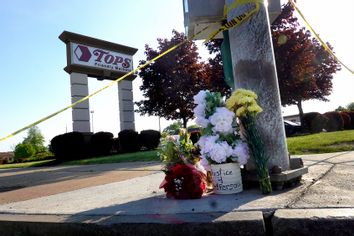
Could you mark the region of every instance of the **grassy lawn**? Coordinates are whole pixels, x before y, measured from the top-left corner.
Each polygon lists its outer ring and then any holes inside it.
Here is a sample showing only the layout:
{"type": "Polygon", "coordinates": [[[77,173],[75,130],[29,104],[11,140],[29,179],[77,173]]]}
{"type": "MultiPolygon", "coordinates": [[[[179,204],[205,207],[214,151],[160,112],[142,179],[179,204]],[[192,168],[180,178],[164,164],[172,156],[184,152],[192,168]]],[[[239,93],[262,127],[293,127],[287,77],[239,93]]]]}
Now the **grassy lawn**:
{"type": "Polygon", "coordinates": [[[45,160],[29,162],[20,163],[4,164],[0,165],[0,169],[20,168],[37,167],[42,166],[49,165],[55,161],[55,159],[48,159],[50,160],[45,160]]]}
{"type": "Polygon", "coordinates": [[[127,153],[121,154],[102,157],[99,157],[87,159],[78,160],[70,161],[62,163],[64,165],[76,165],[95,164],[116,163],[124,162],[145,161],[158,161],[160,160],[158,156],[157,155],[158,150],[154,150],[150,151],[145,151],[133,153],[127,153]]]}
{"type": "Polygon", "coordinates": [[[325,133],[321,133],[303,136],[291,137],[287,139],[288,147],[290,154],[295,154],[299,155],[304,154],[310,154],[325,153],[334,152],[349,151],[354,150],[354,130],[348,130],[344,131],[332,132],[325,133]]]}

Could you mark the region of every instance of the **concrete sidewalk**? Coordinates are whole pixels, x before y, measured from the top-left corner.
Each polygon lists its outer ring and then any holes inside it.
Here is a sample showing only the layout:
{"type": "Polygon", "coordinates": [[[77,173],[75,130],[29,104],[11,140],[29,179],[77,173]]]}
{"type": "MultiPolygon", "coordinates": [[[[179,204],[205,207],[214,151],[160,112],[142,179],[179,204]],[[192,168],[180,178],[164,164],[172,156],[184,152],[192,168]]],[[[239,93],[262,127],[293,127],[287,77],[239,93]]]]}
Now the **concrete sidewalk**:
{"type": "Polygon", "coordinates": [[[0,205],[10,203],[38,198],[79,189],[106,184],[108,183],[121,181],[158,172],[161,170],[161,165],[157,162],[131,162],[129,163],[118,163],[95,165],[67,166],[41,167],[21,169],[14,169],[0,170],[0,205]]]}
{"type": "MultiPolygon", "coordinates": [[[[262,195],[258,189],[245,190],[241,193],[232,195],[217,195],[209,194],[198,200],[176,200],[166,199],[163,190],[157,189],[164,176],[162,172],[157,172],[158,168],[154,162],[150,165],[155,169],[143,176],[127,179],[113,180],[101,184],[63,192],[22,201],[16,201],[0,205],[0,228],[4,235],[151,235],[230,235],[299,235],[325,235],[329,234],[344,235],[354,235],[354,152],[344,152],[316,155],[302,156],[305,166],[309,166],[309,173],[303,176],[302,184],[292,188],[274,192],[269,195],[262,195]]],[[[11,175],[11,171],[6,174],[11,175]]]]}

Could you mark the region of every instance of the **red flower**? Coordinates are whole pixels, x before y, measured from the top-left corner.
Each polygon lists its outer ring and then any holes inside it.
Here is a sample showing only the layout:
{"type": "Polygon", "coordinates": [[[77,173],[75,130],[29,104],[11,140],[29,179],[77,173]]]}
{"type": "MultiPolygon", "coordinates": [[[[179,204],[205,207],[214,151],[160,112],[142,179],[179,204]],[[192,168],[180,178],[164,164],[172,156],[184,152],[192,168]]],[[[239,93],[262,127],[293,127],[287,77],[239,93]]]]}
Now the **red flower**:
{"type": "Polygon", "coordinates": [[[201,197],[205,190],[206,186],[206,176],[192,165],[188,164],[177,164],[167,171],[165,179],[160,186],[160,188],[164,188],[167,197],[169,198],[173,197],[177,199],[196,199],[201,197]]]}

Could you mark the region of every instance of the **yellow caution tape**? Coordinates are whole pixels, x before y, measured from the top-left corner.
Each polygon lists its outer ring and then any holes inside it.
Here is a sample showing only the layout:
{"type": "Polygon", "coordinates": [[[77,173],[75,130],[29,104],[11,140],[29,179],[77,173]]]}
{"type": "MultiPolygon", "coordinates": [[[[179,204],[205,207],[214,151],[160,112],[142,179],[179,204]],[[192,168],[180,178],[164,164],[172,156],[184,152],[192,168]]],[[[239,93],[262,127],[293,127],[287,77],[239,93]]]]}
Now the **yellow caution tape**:
{"type": "Polygon", "coordinates": [[[231,4],[229,6],[225,5],[224,8],[224,19],[228,18],[227,17],[227,14],[232,10],[240,6],[241,5],[252,3],[259,3],[263,4],[264,2],[264,0],[237,0],[235,1],[231,4]]]}
{"type": "MultiPolygon", "coordinates": [[[[143,68],[167,54],[179,47],[185,43],[189,40],[185,40],[172,47],[160,54],[154,58],[139,66],[135,69],[124,75],[118,78],[107,85],[87,96],[82,98],[74,103],[70,104],[70,105],[59,110],[45,117],[26,126],[0,139],[0,142],[4,141],[26,130],[47,120],[73,107],[79,104],[80,103],[85,101],[106,89],[110,87],[129,76],[134,74],[143,68]]],[[[192,39],[196,37],[208,28],[210,27],[208,26],[199,31],[190,38],[192,39]]]]}
{"type": "MultiPolygon", "coordinates": [[[[85,101],[99,93],[131,75],[135,74],[137,72],[141,69],[145,67],[184,44],[190,40],[192,40],[202,33],[210,27],[210,25],[205,27],[190,38],[183,41],[170,48],[152,59],[139,66],[135,69],[124,75],[118,78],[107,85],[87,96],[82,98],[74,103],[71,104],[47,116],[24,127],[4,137],[0,138],[0,142],[4,141],[26,130],[47,120],[71,108],[72,108],[80,103],[85,101]]],[[[236,17],[232,20],[223,24],[220,28],[217,33],[210,35],[207,41],[213,38],[220,32],[234,27],[242,23],[246,20],[250,18],[254,13],[258,12],[259,8],[259,2],[263,2],[263,0],[240,0],[237,4],[233,4],[227,8],[227,12],[241,4],[252,3],[256,3],[256,8],[247,12],[236,17]]]]}
{"type": "Polygon", "coordinates": [[[51,114],[43,118],[24,127],[0,139],[0,143],[1,142],[16,135],[21,132],[25,131],[25,130],[43,122],[67,110],[79,104],[80,103],[85,101],[97,94],[110,87],[115,84],[131,75],[132,75],[141,69],[147,66],[153,62],[160,58],[179,47],[188,41],[186,40],[185,40],[165,51],[154,58],[139,66],[135,69],[124,75],[118,78],[107,85],[87,96],[82,98],[74,103],[51,114]]]}
{"type": "Polygon", "coordinates": [[[242,0],[240,1],[236,1],[229,7],[225,7],[224,10],[224,16],[230,11],[236,7],[242,4],[253,3],[255,3],[255,8],[248,11],[242,14],[237,16],[231,20],[225,23],[217,30],[216,30],[210,34],[208,38],[204,41],[204,43],[214,38],[216,35],[225,30],[227,30],[237,26],[241,24],[247,20],[252,16],[259,11],[260,7],[259,2],[263,2],[264,1],[256,0],[242,0]]]}
{"type": "Polygon", "coordinates": [[[290,2],[301,17],[302,18],[309,29],[314,35],[316,39],[320,42],[322,46],[332,57],[334,59],[338,62],[350,72],[353,74],[354,74],[354,70],[351,69],[347,66],[340,60],[338,58],[328,46],[319,36],[311,26],[305,18],[301,11],[298,8],[293,1],[294,0],[290,0],[290,2]]]}

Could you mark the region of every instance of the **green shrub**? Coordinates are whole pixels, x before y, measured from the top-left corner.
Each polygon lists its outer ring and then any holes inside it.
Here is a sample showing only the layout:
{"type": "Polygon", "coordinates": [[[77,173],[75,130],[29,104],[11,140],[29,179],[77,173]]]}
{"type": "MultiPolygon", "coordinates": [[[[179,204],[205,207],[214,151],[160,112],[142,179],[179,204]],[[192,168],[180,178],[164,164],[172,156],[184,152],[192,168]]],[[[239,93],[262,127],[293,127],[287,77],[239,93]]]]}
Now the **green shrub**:
{"type": "Polygon", "coordinates": [[[345,130],[351,129],[351,116],[346,112],[339,112],[339,113],[341,116],[343,120],[343,126],[345,130]]]}
{"type": "Polygon", "coordinates": [[[327,121],[328,123],[328,118],[325,116],[321,114],[317,114],[312,120],[310,126],[310,133],[317,133],[321,132],[326,129],[327,121]]]}
{"type": "Polygon", "coordinates": [[[119,153],[120,152],[119,139],[120,138],[113,138],[113,144],[112,142],[113,148],[113,152],[119,153]]]}
{"type": "Polygon", "coordinates": [[[98,132],[93,135],[92,136],[90,140],[91,155],[96,156],[103,156],[111,154],[111,153],[113,146],[113,134],[109,132],[98,132]]]}
{"type": "Polygon", "coordinates": [[[23,159],[32,157],[35,153],[35,148],[29,143],[21,143],[17,145],[16,145],[14,153],[15,157],[15,160],[23,159]]]}
{"type": "Polygon", "coordinates": [[[354,112],[353,111],[349,111],[345,113],[349,115],[351,120],[350,124],[349,129],[354,129],[354,112]]]}
{"type": "Polygon", "coordinates": [[[312,112],[308,113],[305,113],[302,118],[301,121],[302,131],[305,133],[317,133],[322,131],[325,127],[325,119],[321,119],[323,118],[321,114],[317,112],[312,112]]]}
{"type": "Polygon", "coordinates": [[[141,146],[144,147],[149,150],[156,149],[158,146],[160,142],[161,135],[159,131],[153,130],[144,130],[140,132],[139,137],[139,141],[141,146]]]}
{"type": "Polygon", "coordinates": [[[40,152],[36,153],[31,157],[26,159],[25,161],[28,162],[39,161],[53,159],[53,157],[54,157],[52,153],[48,151],[44,151],[46,152],[40,152]]]}
{"type": "Polygon", "coordinates": [[[136,131],[132,130],[124,130],[120,132],[119,132],[118,136],[119,140],[120,151],[123,152],[135,152],[140,151],[140,147],[139,143],[138,134],[136,131]]]}
{"type": "Polygon", "coordinates": [[[84,158],[88,156],[88,142],[89,136],[85,137],[82,133],[78,132],[69,132],[71,133],[67,133],[60,135],[56,136],[51,140],[50,147],[51,152],[52,152],[59,161],[64,161],[84,158]]]}
{"type": "Polygon", "coordinates": [[[328,118],[328,121],[326,126],[326,130],[329,132],[331,132],[343,130],[344,126],[344,123],[342,117],[339,113],[340,112],[328,112],[323,115],[328,118]]]}

